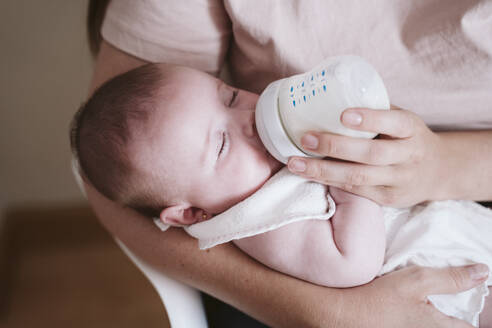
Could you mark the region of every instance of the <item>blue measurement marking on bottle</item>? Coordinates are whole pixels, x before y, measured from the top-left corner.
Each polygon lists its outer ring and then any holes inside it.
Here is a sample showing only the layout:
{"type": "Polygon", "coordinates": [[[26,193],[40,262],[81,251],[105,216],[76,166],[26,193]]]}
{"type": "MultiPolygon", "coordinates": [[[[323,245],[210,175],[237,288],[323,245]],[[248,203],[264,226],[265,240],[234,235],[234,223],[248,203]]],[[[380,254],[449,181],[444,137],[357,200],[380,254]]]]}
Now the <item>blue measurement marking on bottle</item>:
{"type": "Polygon", "coordinates": [[[325,70],[322,71],[322,76],[326,75],[325,74],[325,70]]]}
{"type": "Polygon", "coordinates": [[[295,108],[296,104],[296,101],[294,99],[293,101],[293,105],[295,108]]]}
{"type": "Polygon", "coordinates": [[[315,90],[313,88],[312,93],[314,97],[315,95],[315,90]]]}
{"type": "Polygon", "coordinates": [[[306,102],[306,96],[305,95],[303,96],[304,102],[306,102]]]}
{"type": "Polygon", "coordinates": [[[293,92],[293,88],[294,90],[293,86],[291,86],[290,91],[291,92],[293,92]]]}
{"type": "Polygon", "coordinates": [[[304,87],[304,80],[302,83],[302,87],[304,87]]]}
{"type": "Polygon", "coordinates": [[[326,93],[326,85],[323,85],[323,89],[326,93]]]}

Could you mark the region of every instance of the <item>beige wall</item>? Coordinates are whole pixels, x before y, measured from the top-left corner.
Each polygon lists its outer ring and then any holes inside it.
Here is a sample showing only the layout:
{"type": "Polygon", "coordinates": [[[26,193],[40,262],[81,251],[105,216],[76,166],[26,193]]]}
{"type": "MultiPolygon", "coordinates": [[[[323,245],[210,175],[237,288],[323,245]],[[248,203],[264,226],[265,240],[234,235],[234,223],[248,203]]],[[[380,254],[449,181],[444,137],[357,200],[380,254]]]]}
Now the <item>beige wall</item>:
{"type": "Polygon", "coordinates": [[[69,121],[86,94],[92,68],[91,60],[86,40],[85,23],[87,0],[51,0],[43,1],[21,0],[0,0],[0,186],[0,214],[8,207],[30,205],[38,206],[46,204],[53,206],[83,202],[71,175],[69,164],[70,156],[68,134],[69,121]]]}

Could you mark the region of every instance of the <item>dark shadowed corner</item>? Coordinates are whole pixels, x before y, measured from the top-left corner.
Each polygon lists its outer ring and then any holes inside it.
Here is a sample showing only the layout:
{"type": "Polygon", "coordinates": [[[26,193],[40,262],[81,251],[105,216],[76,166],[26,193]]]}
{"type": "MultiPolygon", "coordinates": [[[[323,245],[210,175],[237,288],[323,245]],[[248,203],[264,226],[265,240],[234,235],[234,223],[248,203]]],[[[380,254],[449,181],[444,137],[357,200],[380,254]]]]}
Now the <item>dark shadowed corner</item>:
{"type": "Polygon", "coordinates": [[[170,327],[165,310],[158,295],[147,280],[115,243],[111,236],[101,227],[97,219],[88,207],[31,206],[33,207],[9,208],[3,212],[4,225],[0,239],[0,325],[11,328],[32,327],[133,327],[170,327]]]}

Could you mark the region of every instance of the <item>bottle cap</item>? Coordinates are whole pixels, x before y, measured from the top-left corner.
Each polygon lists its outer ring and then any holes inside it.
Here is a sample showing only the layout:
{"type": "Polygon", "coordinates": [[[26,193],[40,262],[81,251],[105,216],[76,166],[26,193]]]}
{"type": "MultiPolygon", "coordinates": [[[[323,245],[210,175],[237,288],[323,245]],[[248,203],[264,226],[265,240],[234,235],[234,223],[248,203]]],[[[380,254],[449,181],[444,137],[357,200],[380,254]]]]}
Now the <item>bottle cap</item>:
{"type": "Polygon", "coordinates": [[[289,137],[286,132],[281,121],[278,103],[278,94],[281,84],[284,79],[271,82],[260,96],[256,105],[256,110],[255,114],[256,126],[259,135],[264,145],[271,155],[281,162],[287,164],[288,158],[292,156],[300,156],[307,157],[308,155],[299,149],[289,137]]]}

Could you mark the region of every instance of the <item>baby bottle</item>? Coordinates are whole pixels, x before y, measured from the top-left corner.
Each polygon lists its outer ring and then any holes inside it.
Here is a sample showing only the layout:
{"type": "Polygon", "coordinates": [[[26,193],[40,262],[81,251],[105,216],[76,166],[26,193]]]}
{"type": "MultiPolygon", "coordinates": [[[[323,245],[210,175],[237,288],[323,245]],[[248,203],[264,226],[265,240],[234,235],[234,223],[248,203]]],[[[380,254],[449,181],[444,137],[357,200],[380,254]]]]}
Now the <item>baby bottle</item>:
{"type": "Polygon", "coordinates": [[[267,150],[278,160],[286,164],[290,156],[317,156],[304,150],[301,145],[301,137],[308,131],[328,132],[355,137],[371,138],[376,137],[374,133],[349,129],[343,125],[340,120],[341,113],[347,108],[366,108],[386,110],[390,109],[390,102],[382,79],[374,68],[360,56],[349,56],[329,57],[309,72],[275,81],[268,85],[260,96],[256,106],[255,120],[258,133],[267,150]]]}

